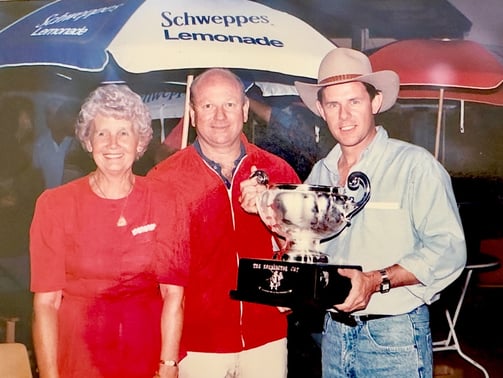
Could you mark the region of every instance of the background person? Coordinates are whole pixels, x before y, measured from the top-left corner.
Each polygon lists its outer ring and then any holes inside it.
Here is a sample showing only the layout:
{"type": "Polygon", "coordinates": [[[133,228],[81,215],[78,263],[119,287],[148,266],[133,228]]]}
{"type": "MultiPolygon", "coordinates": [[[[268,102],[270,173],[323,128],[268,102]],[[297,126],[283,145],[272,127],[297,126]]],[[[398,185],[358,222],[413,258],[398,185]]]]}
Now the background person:
{"type": "MultiPolygon", "coordinates": [[[[0,249],[0,257],[23,255],[28,256],[28,232],[36,199],[43,190],[43,179],[40,171],[31,164],[34,135],[33,117],[34,111],[33,104],[29,98],[13,96],[3,98],[0,104],[0,109],[2,117],[2,127],[0,127],[0,159],[1,163],[0,168],[0,234],[1,238],[0,249]]],[[[28,285],[28,276],[23,286],[28,285]]]]}
{"type": "Polygon", "coordinates": [[[313,114],[299,99],[295,100],[291,99],[286,103],[277,102],[270,105],[262,95],[258,87],[254,85],[247,93],[250,105],[250,109],[255,118],[260,121],[254,130],[255,142],[258,146],[286,160],[296,171],[302,180],[306,179],[314,164],[328,153],[336,143],[322,118],[313,114]]]}
{"type": "Polygon", "coordinates": [[[0,101],[0,117],[2,123],[0,129],[0,261],[0,317],[18,318],[15,329],[16,341],[23,343],[31,350],[31,329],[32,297],[29,291],[29,230],[36,199],[44,189],[44,184],[42,173],[32,165],[32,155],[34,135],[34,104],[29,97],[6,94],[0,101]]]}
{"type": "MultiPolygon", "coordinates": [[[[439,293],[459,276],[466,262],[466,246],[460,219],[449,176],[440,163],[425,149],[402,141],[391,139],[383,127],[375,125],[374,115],[388,109],[395,103],[399,88],[398,75],[391,71],[373,72],[368,58],[357,50],[338,48],[328,53],[320,64],[318,84],[295,83],[304,103],[315,113],[324,119],[338,143],[325,158],[316,163],[305,183],[345,187],[350,172],[361,171],[369,177],[371,185],[371,198],[365,207],[341,234],[321,244],[322,250],[330,255],[330,263],[362,266],[363,272],[353,269],[340,269],[339,273],[351,279],[352,288],[344,302],[337,304],[326,313],[321,341],[322,355],[322,374],[324,378],[347,377],[433,377],[431,336],[428,305],[438,299],[439,293]]],[[[250,180],[243,184],[243,203],[248,211],[254,211],[252,198],[256,197],[257,185],[250,180]]]]}
{"type": "Polygon", "coordinates": [[[157,369],[161,377],[177,377],[176,363],[159,364],[160,360],[176,362],[179,358],[179,342],[183,320],[183,285],[185,281],[183,260],[176,247],[176,198],[167,199],[146,178],[132,174],[132,163],[144,153],[152,136],[150,115],[141,98],[126,86],[108,85],[99,87],[91,93],[82,106],[76,126],[76,134],[84,147],[92,156],[97,168],[88,175],[56,188],[46,190],[38,199],[30,232],[31,242],[30,246],[32,275],[31,288],[34,293],[34,314],[33,329],[35,350],[40,377],[153,377],[157,369]]]}
{"type": "Polygon", "coordinates": [[[240,257],[271,258],[273,254],[271,234],[257,216],[248,214],[239,206],[240,182],[248,178],[255,168],[266,170],[272,182],[300,182],[295,171],[282,159],[249,143],[243,135],[243,125],[247,120],[249,107],[242,83],[231,71],[224,69],[210,69],[196,77],[191,87],[190,119],[198,134],[194,143],[159,163],[148,175],[165,183],[167,189],[173,176],[184,186],[178,200],[186,210],[181,223],[188,225],[189,241],[186,246],[190,254],[189,280],[185,290],[185,311],[183,343],[189,354],[180,362],[180,378],[199,378],[246,377],[250,378],[279,377],[285,378],[287,374],[287,318],[276,307],[232,300],[229,293],[237,284],[238,262],[240,257]]]}
{"type": "Polygon", "coordinates": [[[73,180],[86,174],[95,168],[78,141],[75,137],[74,126],[80,107],[76,102],[70,101],[64,101],[56,105],[49,104],[46,114],[47,127],[43,128],[35,140],[33,156],[34,166],[38,167],[43,172],[46,188],[52,188],[73,180]]]}

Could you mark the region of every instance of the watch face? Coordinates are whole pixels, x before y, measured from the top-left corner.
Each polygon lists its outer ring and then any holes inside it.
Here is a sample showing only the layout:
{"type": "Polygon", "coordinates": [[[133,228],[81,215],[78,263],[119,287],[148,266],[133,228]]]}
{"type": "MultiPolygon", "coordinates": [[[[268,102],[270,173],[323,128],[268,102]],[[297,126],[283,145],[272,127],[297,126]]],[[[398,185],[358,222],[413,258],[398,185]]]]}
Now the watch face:
{"type": "Polygon", "coordinates": [[[177,362],[173,360],[162,360],[161,359],[160,364],[167,366],[177,366],[177,362]]]}
{"type": "Polygon", "coordinates": [[[388,280],[381,282],[380,291],[382,293],[387,293],[390,289],[390,284],[389,280],[388,280]]]}
{"type": "Polygon", "coordinates": [[[390,291],[391,285],[389,278],[388,278],[386,270],[380,270],[379,273],[381,274],[381,278],[382,280],[380,286],[380,292],[382,293],[386,293],[390,291]]]}

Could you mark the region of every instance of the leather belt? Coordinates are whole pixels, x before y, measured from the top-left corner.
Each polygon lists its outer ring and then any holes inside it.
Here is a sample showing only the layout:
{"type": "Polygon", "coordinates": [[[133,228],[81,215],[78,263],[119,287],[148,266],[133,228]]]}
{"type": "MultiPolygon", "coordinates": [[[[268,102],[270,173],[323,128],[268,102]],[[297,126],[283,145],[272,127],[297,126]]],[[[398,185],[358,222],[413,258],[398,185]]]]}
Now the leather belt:
{"type": "Polygon", "coordinates": [[[339,322],[351,327],[355,327],[359,322],[365,322],[373,320],[391,317],[394,315],[351,315],[346,313],[329,311],[331,317],[333,321],[339,322]]]}

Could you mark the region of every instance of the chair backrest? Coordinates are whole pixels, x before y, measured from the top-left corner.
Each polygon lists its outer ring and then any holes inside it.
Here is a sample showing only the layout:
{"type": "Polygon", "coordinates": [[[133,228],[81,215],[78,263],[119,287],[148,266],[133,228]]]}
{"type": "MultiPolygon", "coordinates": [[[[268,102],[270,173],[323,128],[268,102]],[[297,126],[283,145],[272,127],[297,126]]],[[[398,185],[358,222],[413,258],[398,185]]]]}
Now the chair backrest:
{"type": "Polygon", "coordinates": [[[0,343],[0,378],[33,378],[31,370],[30,362],[26,346],[20,343],[0,343]]]}

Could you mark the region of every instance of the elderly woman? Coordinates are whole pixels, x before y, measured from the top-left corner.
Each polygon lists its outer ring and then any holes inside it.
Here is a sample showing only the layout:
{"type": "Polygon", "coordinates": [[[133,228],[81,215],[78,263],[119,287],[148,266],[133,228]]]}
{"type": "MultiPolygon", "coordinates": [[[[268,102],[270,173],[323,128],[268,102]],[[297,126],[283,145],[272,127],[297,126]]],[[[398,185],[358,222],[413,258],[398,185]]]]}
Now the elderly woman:
{"type": "Polygon", "coordinates": [[[132,164],[145,152],[152,137],[151,120],[147,109],[140,97],[124,85],[104,85],[92,92],[82,106],[76,126],[76,134],[82,145],[92,156],[97,168],[87,176],[42,193],[37,202],[30,232],[31,276],[31,289],[34,293],[33,337],[40,378],[51,377],[122,377],[176,377],[183,316],[183,287],[186,282],[184,258],[176,240],[176,200],[169,188],[158,188],[145,177],[132,174],[132,164]]]}

